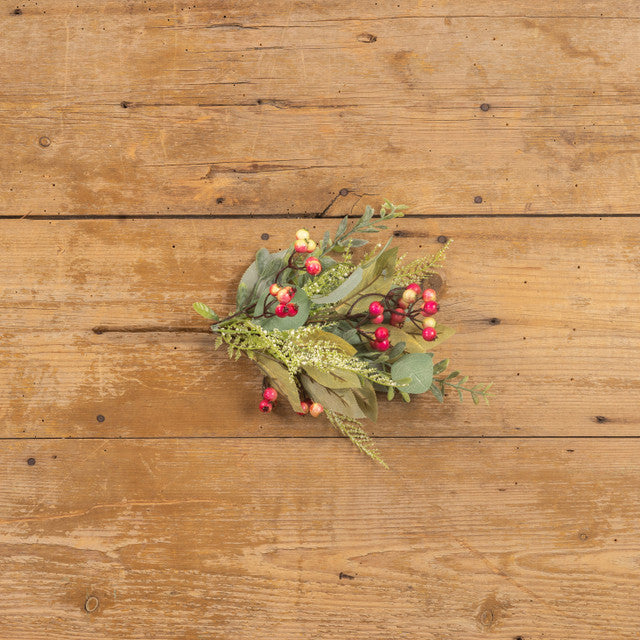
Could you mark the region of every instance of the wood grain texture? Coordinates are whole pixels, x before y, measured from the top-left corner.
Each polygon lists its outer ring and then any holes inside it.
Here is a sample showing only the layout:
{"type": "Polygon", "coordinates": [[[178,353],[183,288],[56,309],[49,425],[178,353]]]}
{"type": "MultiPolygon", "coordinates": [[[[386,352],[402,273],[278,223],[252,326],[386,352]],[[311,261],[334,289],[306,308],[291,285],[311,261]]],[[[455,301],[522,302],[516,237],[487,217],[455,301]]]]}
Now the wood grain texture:
{"type": "Polygon", "coordinates": [[[0,132],[3,178],[0,214],[12,216],[72,214],[309,214],[323,211],[341,189],[415,200],[417,213],[510,214],[639,213],[638,170],[638,120],[640,49],[637,2],[482,2],[360,2],[356,0],[323,2],[143,2],[43,0],[20,3],[18,16],[8,3],[0,19],[0,132]]]}
{"type": "Polygon", "coordinates": [[[13,640],[127,638],[253,639],[348,638],[367,640],[456,638],[618,640],[636,638],[640,617],[637,607],[640,504],[636,468],[640,450],[638,441],[603,440],[421,441],[399,439],[394,442],[388,456],[397,473],[384,472],[338,441],[177,441],[173,442],[71,441],[25,441],[5,443],[0,452],[0,572],[2,635],[13,640]]]}
{"type": "MultiPolygon", "coordinates": [[[[292,419],[288,407],[266,417],[255,410],[261,378],[252,362],[231,363],[224,349],[215,353],[207,323],[190,310],[192,301],[203,300],[224,314],[232,309],[238,280],[261,244],[274,251],[288,244],[299,224],[294,221],[149,220],[44,222],[4,220],[0,229],[0,272],[2,276],[0,366],[4,380],[0,386],[1,433],[5,436],[117,435],[121,436],[252,435],[333,435],[324,420],[292,419]]],[[[458,329],[458,335],[436,351],[476,381],[494,381],[496,394],[489,408],[460,403],[453,397],[440,406],[431,397],[417,399],[413,406],[384,402],[381,423],[373,428],[376,435],[639,435],[640,425],[632,398],[638,389],[640,364],[640,286],[637,250],[640,237],[637,222],[607,218],[581,221],[579,233],[570,220],[494,220],[400,220],[393,224],[394,241],[408,258],[438,250],[441,235],[455,239],[443,272],[441,321],[458,329]]],[[[333,220],[317,220],[310,227],[317,237],[336,226],[333,220]]]]}

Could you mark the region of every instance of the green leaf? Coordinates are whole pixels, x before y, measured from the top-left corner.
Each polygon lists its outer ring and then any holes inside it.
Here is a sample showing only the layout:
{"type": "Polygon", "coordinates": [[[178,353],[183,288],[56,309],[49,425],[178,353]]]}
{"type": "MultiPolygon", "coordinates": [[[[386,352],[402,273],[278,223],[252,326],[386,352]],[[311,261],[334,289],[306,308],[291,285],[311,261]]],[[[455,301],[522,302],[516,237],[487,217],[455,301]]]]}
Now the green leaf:
{"type": "Polygon", "coordinates": [[[449,364],[449,360],[448,359],[444,359],[435,364],[433,368],[433,374],[434,376],[439,374],[446,370],[449,364]]]}
{"type": "Polygon", "coordinates": [[[356,287],[361,283],[363,275],[363,271],[361,267],[358,266],[349,277],[344,280],[338,287],[328,294],[320,296],[315,296],[310,299],[315,304],[328,304],[340,301],[340,300],[346,296],[356,287]]]}
{"type": "Polygon", "coordinates": [[[236,299],[236,305],[239,310],[249,303],[251,292],[246,283],[241,281],[238,287],[236,299]]]}
{"type": "Polygon", "coordinates": [[[370,381],[364,380],[362,385],[360,388],[352,389],[353,394],[360,409],[364,413],[366,417],[375,422],[377,421],[378,413],[378,403],[375,391],[370,381]]]}
{"type": "MultiPolygon", "coordinates": [[[[337,313],[342,314],[347,312],[355,300],[361,296],[374,293],[378,293],[382,295],[386,294],[392,286],[392,278],[397,256],[397,246],[380,254],[374,262],[368,264],[363,270],[363,275],[361,283],[346,297],[336,309],[337,313]]],[[[357,313],[365,311],[373,299],[371,298],[358,301],[355,305],[352,312],[357,313]]]]}
{"type": "Polygon", "coordinates": [[[255,358],[256,362],[265,375],[268,377],[273,385],[279,393],[286,396],[294,411],[299,411],[301,402],[296,384],[292,379],[286,367],[276,360],[260,352],[255,352],[255,358]]]}
{"type": "Polygon", "coordinates": [[[301,374],[300,379],[303,386],[313,401],[318,402],[327,410],[346,416],[352,419],[360,419],[366,417],[359,407],[352,390],[336,390],[328,389],[305,374],[301,374]]]}
{"type": "MultiPolygon", "coordinates": [[[[310,307],[310,300],[306,293],[302,289],[298,289],[292,301],[294,303],[298,305],[298,313],[294,316],[289,316],[282,318],[275,316],[264,318],[256,318],[254,321],[268,331],[276,329],[284,331],[295,329],[303,325],[306,321],[309,315],[310,307]]],[[[262,312],[256,307],[256,312],[258,316],[262,312]]]]}
{"type": "Polygon", "coordinates": [[[391,366],[391,376],[394,381],[398,381],[404,378],[411,377],[411,382],[407,386],[403,385],[401,391],[407,393],[419,394],[427,391],[432,384],[433,370],[432,354],[419,353],[407,354],[401,358],[391,366]]]}
{"type": "Polygon", "coordinates": [[[344,217],[344,218],[340,223],[336,231],[336,235],[335,236],[334,241],[339,241],[341,237],[345,232],[347,230],[348,220],[348,215],[344,217]]]}
{"type": "Polygon", "coordinates": [[[262,276],[265,270],[269,266],[271,256],[269,252],[266,248],[260,248],[256,254],[256,264],[259,275],[262,276]]]}
{"type": "Polygon", "coordinates": [[[325,371],[315,366],[309,365],[305,365],[304,370],[309,376],[319,383],[328,388],[335,389],[341,389],[356,388],[361,386],[361,382],[359,377],[356,373],[344,369],[336,368],[329,371],[325,371]]]}
{"type": "Polygon", "coordinates": [[[442,403],[444,400],[444,396],[442,391],[440,387],[434,383],[432,383],[429,390],[439,403],[442,403]]]}
{"type": "Polygon", "coordinates": [[[203,317],[207,319],[212,320],[219,321],[219,316],[207,305],[201,302],[195,302],[193,305],[194,310],[203,317]]]}
{"type": "Polygon", "coordinates": [[[387,399],[388,401],[392,401],[395,395],[395,391],[393,387],[389,387],[387,391],[387,399]]]}

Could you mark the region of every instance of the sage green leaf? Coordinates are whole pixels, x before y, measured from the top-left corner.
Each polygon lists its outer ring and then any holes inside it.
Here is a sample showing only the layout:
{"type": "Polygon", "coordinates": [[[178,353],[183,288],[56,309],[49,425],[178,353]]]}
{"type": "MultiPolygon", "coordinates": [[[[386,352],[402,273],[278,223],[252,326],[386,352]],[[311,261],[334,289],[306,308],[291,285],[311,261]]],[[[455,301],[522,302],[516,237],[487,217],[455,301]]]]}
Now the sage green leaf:
{"type": "Polygon", "coordinates": [[[352,391],[348,390],[338,390],[328,389],[305,374],[301,374],[300,379],[304,388],[312,400],[321,404],[326,410],[341,414],[355,420],[360,419],[365,417],[358,404],[352,391]]]}
{"type": "MultiPolygon", "coordinates": [[[[281,318],[274,316],[266,318],[256,318],[254,321],[268,331],[276,329],[281,331],[285,331],[298,328],[304,324],[309,316],[310,306],[310,300],[306,293],[302,289],[298,289],[292,301],[294,303],[298,305],[298,313],[294,316],[288,316],[281,318]]],[[[256,314],[259,315],[263,312],[256,306],[256,314]]]]}
{"type": "Polygon", "coordinates": [[[241,281],[238,287],[236,299],[236,305],[239,310],[248,304],[251,294],[251,292],[246,283],[241,281]]]}
{"type": "Polygon", "coordinates": [[[407,385],[402,385],[401,392],[408,393],[418,394],[426,392],[431,387],[433,376],[433,369],[432,354],[418,353],[406,354],[391,366],[391,376],[394,381],[398,381],[404,378],[411,377],[411,382],[407,385]]]}
{"type": "Polygon", "coordinates": [[[433,368],[433,375],[437,375],[441,373],[446,370],[447,366],[448,368],[449,361],[448,359],[444,359],[435,364],[433,368]]]}
{"type": "Polygon", "coordinates": [[[375,422],[377,421],[378,413],[378,403],[375,391],[371,382],[367,380],[365,380],[360,388],[352,389],[353,394],[360,409],[364,413],[366,417],[375,422]]]}
{"type": "Polygon", "coordinates": [[[330,371],[326,371],[311,365],[305,365],[304,370],[309,376],[327,388],[338,389],[345,389],[349,388],[360,387],[361,383],[359,376],[354,372],[339,368],[335,368],[330,371]]]}
{"type": "Polygon", "coordinates": [[[260,248],[256,254],[256,260],[255,260],[258,272],[261,277],[271,261],[271,256],[269,252],[266,248],[260,248]]]}
{"type": "Polygon", "coordinates": [[[201,302],[195,302],[193,305],[194,310],[203,317],[207,319],[212,320],[219,321],[219,316],[207,305],[201,302]]]}
{"type": "Polygon", "coordinates": [[[442,390],[439,386],[434,383],[433,382],[429,390],[439,403],[443,403],[444,399],[444,396],[442,390]]]}
{"type": "MultiPolygon", "coordinates": [[[[347,312],[355,301],[361,296],[369,294],[377,293],[381,295],[385,295],[393,285],[393,274],[395,265],[397,258],[397,246],[382,253],[372,262],[367,265],[363,270],[362,280],[359,286],[355,287],[350,294],[345,297],[336,309],[337,313],[341,314],[347,312]]],[[[369,297],[359,301],[354,306],[352,312],[357,313],[365,311],[368,307],[373,298],[369,297]]]]}
{"type": "Polygon", "coordinates": [[[339,241],[341,236],[344,234],[347,229],[348,221],[348,215],[343,218],[343,219],[340,223],[336,231],[335,240],[335,241],[339,241]]]}
{"type": "Polygon", "coordinates": [[[328,294],[319,296],[312,297],[311,300],[314,304],[329,304],[340,301],[352,291],[355,287],[359,286],[362,280],[363,274],[362,268],[358,266],[349,277],[344,280],[338,287],[328,294]]]}
{"type": "Polygon", "coordinates": [[[301,403],[297,387],[285,366],[276,360],[260,352],[255,352],[255,359],[257,364],[279,393],[286,396],[294,411],[299,411],[301,403]]]}

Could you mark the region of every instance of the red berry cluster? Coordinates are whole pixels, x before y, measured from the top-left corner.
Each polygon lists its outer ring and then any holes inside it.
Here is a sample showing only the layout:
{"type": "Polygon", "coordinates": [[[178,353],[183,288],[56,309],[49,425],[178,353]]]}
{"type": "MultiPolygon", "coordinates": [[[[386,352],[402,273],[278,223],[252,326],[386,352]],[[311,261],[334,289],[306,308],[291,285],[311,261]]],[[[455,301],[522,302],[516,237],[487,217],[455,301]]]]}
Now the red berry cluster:
{"type": "MultiPolygon", "coordinates": [[[[259,410],[264,413],[268,413],[272,411],[274,404],[278,397],[277,391],[272,387],[266,387],[263,392],[262,396],[263,398],[259,405],[259,410]]],[[[296,412],[300,415],[304,415],[308,414],[314,417],[318,417],[324,410],[323,406],[319,403],[313,402],[310,400],[306,400],[301,402],[300,412],[296,412]]]]}
{"type": "MultiPolygon", "coordinates": [[[[439,306],[436,301],[436,293],[434,289],[428,288],[423,291],[417,283],[413,283],[404,288],[394,289],[385,296],[382,301],[375,301],[370,304],[368,310],[371,323],[382,324],[385,319],[385,313],[387,311],[390,325],[396,327],[402,327],[407,319],[422,328],[422,336],[424,340],[430,342],[436,339],[437,333],[435,328],[436,320],[432,317],[439,311],[439,306]],[[417,319],[418,315],[423,318],[420,324],[417,319]]],[[[380,326],[374,333],[374,339],[370,343],[373,348],[382,351],[389,349],[388,330],[380,326]]]]}
{"type": "Polygon", "coordinates": [[[263,399],[259,405],[259,410],[264,413],[268,413],[272,411],[273,407],[273,403],[277,400],[278,394],[276,390],[272,387],[266,387],[263,392],[263,399]]]}
{"type": "MultiPolygon", "coordinates": [[[[317,246],[316,242],[312,239],[310,237],[308,230],[301,228],[296,233],[296,239],[294,243],[294,251],[297,253],[313,253],[317,246]]],[[[304,267],[310,275],[314,276],[320,273],[322,269],[322,266],[319,259],[313,256],[310,256],[305,260],[304,267]]]]}
{"type": "Polygon", "coordinates": [[[307,399],[301,402],[300,411],[297,411],[298,415],[306,415],[308,414],[314,417],[318,417],[325,410],[321,404],[307,399]]]}
{"type": "Polygon", "coordinates": [[[283,318],[289,316],[295,316],[298,312],[298,305],[290,301],[295,297],[296,289],[290,286],[280,287],[277,283],[273,283],[269,289],[269,294],[277,299],[278,303],[274,310],[276,317],[283,318]]]}

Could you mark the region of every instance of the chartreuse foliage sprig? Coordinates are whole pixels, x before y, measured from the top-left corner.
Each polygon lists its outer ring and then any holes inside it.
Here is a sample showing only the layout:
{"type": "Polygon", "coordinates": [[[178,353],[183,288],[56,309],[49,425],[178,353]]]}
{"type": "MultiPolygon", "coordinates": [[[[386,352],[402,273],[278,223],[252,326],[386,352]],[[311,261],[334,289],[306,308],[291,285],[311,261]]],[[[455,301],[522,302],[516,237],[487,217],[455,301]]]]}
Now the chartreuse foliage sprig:
{"type": "Polygon", "coordinates": [[[397,249],[389,244],[377,245],[357,263],[352,251],[369,243],[359,235],[377,233],[387,228],[385,223],[403,216],[404,207],[385,201],[377,213],[368,205],[361,217],[353,221],[345,216],[333,235],[328,231],[318,244],[305,229],[299,229],[289,247],[273,255],[262,247],[242,277],[237,290],[235,311],[223,319],[204,303],[194,303],[194,310],[212,322],[211,329],[216,336],[216,348],[226,343],[230,358],[244,355],[255,361],[264,374],[266,384],[259,407],[265,413],[271,412],[278,396],[284,396],[297,414],[317,417],[324,413],[331,424],[366,454],[386,467],[373,442],[362,426],[363,419],[378,420],[378,392],[391,401],[398,394],[408,403],[412,396],[429,392],[441,403],[450,390],[462,397],[467,392],[475,404],[488,398],[491,385],[468,385],[468,378],[455,371],[447,375],[448,359],[434,363],[432,350],[453,334],[453,330],[438,323],[435,318],[439,308],[436,291],[421,283],[441,266],[449,241],[435,254],[403,264],[397,258],[397,249]]]}

